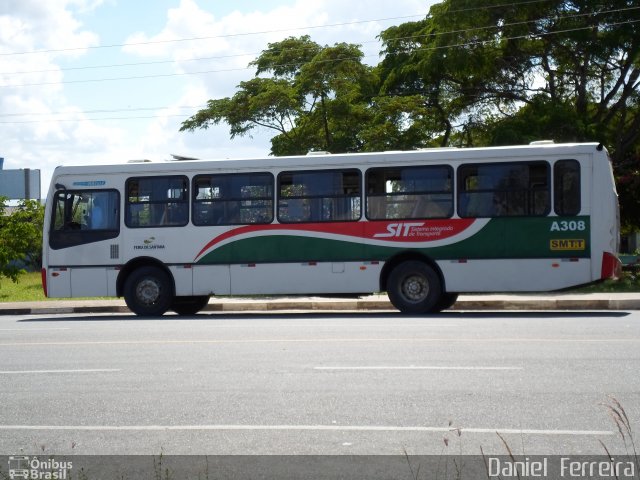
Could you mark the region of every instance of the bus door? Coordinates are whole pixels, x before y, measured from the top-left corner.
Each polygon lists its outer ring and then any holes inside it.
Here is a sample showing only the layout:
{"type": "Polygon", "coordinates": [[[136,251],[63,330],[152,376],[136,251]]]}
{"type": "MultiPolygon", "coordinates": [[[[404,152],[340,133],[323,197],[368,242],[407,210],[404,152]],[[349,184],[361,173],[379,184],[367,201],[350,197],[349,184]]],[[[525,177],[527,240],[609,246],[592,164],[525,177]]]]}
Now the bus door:
{"type": "Polygon", "coordinates": [[[119,193],[115,190],[59,190],[54,196],[49,238],[48,281],[49,295],[61,297],[102,296],[115,295],[115,278],[117,274],[116,267],[119,261],[120,243],[119,239],[120,225],[120,216],[119,193]]]}

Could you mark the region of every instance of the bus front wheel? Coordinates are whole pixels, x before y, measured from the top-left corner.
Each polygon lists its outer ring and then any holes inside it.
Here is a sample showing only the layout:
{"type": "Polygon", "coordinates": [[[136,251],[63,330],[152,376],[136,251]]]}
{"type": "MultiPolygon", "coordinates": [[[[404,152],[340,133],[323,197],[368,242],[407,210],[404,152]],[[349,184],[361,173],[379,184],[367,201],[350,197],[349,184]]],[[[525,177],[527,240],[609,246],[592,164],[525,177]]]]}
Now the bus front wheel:
{"type": "Polygon", "coordinates": [[[403,313],[420,314],[438,311],[438,306],[442,298],[442,288],[439,276],[429,265],[420,261],[413,260],[400,263],[391,272],[387,281],[387,293],[392,304],[403,313]]]}
{"type": "Polygon", "coordinates": [[[129,309],[139,316],[156,316],[163,315],[170,307],[173,300],[173,293],[169,276],[162,269],[152,266],[146,266],[135,270],[129,275],[124,284],[124,299],[129,309]]]}

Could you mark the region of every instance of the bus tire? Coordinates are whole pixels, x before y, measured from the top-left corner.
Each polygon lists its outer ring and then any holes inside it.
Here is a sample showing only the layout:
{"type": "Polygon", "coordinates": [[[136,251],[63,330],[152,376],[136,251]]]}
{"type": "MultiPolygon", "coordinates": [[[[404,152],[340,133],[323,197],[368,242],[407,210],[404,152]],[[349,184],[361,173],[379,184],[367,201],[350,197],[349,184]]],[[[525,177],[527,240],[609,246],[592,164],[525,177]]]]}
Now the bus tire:
{"type": "Polygon", "coordinates": [[[392,304],[403,313],[414,314],[420,314],[438,311],[437,307],[442,298],[442,289],[439,275],[426,263],[415,260],[409,260],[401,263],[391,270],[387,283],[387,293],[392,304]]]}
{"type": "Polygon", "coordinates": [[[167,273],[158,267],[150,266],[146,266],[134,270],[127,278],[124,285],[124,299],[129,309],[139,316],[159,316],[164,314],[171,306],[173,299],[173,292],[170,278],[167,273]]]}
{"type": "Polygon", "coordinates": [[[170,309],[179,315],[194,315],[206,307],[210,298],[207,294],[202,296],[174,297],[170,309]]]}
{"type": "Polygon", "coordinates": [[[458,298],[458,293],[443,292],[440,301],[434,310],[439,311],[446,310],[450,308],[454,305],[458,298]]]}

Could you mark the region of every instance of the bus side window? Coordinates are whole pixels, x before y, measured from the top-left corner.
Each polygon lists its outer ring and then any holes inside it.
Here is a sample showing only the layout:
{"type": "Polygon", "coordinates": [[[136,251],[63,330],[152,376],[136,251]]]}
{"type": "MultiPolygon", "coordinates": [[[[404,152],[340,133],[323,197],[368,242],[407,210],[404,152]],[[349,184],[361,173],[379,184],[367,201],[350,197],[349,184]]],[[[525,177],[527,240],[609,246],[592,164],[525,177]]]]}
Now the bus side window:
{"type": "Polygon", "coordinates": [[[273,174],[266,172],[259,172],[255,173],[215,174],[196,175],[193,180],[193,223],[197,226],[220,225],[257,224],[271,223],[273,219],[273,174]]]}
{"type": "Polygon", "coordinates": [[[448,218],[453,214],[453,170],[450,166],[439,165],[423,167],[394,167],[374,168],[367,170],[367,218],[371,220],[381,219],[448,218]]]}
{"type": "Polygon", "coordinates": [[[149,177],[129,178],[126,183],[127,194],[125,207],[126,211],[125,222],[128,227],[135,228],[169,226],[185,226],[188,222],[188,178],[183,176],[158,176],[156,177],[149,177]]]}
{"type": "Polygon", "coordinates": [[[278,176],[278,220],[283,223],[350,221],[358,221],[361,216],[360,171],[355,169],[325,170],[281,172],[278,176]]]}

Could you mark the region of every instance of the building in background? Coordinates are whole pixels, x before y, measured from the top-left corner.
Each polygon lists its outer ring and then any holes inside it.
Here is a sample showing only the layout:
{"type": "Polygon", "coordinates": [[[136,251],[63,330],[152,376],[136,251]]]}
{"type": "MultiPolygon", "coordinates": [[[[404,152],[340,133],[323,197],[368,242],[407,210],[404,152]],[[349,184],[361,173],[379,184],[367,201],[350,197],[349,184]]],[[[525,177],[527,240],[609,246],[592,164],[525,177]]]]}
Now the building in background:
{"type": "Polygon", "coordinates": [[[41,193],[40,170],[27,168],[23,169],[19,169],[3,170],[4,157],[0,157],[0,195],[9,198],[10,200],[33,199],[41,200],[41,193]]]}

